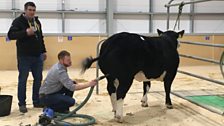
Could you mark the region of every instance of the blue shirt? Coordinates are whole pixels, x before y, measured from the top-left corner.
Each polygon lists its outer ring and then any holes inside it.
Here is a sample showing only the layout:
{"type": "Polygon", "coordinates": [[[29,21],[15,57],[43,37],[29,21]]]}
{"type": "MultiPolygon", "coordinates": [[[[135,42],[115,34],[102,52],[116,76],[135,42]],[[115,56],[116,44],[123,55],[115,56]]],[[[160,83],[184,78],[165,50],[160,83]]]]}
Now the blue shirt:
{"type": "Polygon", "coordinates": [[[71,79],[69,77],[67,72],[67,68],[63,65],[59,63],[57,63],[53,65],[49,71],[46,78],[40,88],[39,93],[40,94],[51,94],[56,92],[60,90],[64,87],[70,90],[70,91],[74,91],[75,89],[75,85],[71,79]]]}

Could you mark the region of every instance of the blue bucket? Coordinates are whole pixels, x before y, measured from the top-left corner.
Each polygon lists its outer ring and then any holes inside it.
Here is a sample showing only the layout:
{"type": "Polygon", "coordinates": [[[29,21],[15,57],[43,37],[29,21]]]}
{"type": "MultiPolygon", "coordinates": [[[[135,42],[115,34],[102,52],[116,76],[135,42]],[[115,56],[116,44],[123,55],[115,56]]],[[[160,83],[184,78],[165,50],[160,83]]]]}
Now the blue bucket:
{"type": "Polygon", "coordinates": [[[0,110],[0,117],[9,115],[11,111],[12,100],[13,96],[9,95],[0,95],[0,107],[1,105],[0,110]]]}

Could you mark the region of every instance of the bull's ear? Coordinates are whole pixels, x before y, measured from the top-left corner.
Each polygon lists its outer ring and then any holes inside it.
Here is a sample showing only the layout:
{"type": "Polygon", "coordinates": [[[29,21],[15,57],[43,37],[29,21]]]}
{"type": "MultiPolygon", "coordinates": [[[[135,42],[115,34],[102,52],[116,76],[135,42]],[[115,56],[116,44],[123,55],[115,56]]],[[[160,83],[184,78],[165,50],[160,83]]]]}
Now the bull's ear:
{"type": "Polygon", "coordinates": [[[183,30],[179,32],[178,31],[179,38],[182,38],[185,31],[183,30]]]}
{"type": "Polygon", "coordinates": [[[157,28],[157,32],[159,36],[164,33],[162,32],[164,31],[162,31],[158,29],[157,28]]]}

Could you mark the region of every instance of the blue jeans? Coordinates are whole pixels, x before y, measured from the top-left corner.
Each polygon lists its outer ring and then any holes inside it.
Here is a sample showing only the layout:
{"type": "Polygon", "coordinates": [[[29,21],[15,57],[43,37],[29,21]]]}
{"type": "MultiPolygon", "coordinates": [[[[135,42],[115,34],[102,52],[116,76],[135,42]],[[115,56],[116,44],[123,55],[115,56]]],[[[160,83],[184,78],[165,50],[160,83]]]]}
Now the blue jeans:
{"type": "Polygon", "coordinates": [[[28,76],[30,71],[32,72],[32,75],[34,79],[33,82],[33,89],[32,96],[33,104],[38,104],[40,103],[39,98],[39,89],[41,85],[42,78],[43,62],[42,56],[36,56],[38,57],[32,56],[19,56],[21,57],[17,57],[18,64],[17,68],[18,67],[19,74],[18,81],[18,94],[19,106],[26,105],[26,85],[28,76]]]}
{"type": "Polygon", "coordinates": [[[74,92],[67,89],[68,88],[63,87],[60,91],[56,92],[55,93],[46,95],[40,98],[42,104],[46,105],[45,106],[50,108],[57,112],[61,112],[68,111],[69,109],[69,107],[73,106],[75,103],[75,99],[72,98],[74,92]]]}

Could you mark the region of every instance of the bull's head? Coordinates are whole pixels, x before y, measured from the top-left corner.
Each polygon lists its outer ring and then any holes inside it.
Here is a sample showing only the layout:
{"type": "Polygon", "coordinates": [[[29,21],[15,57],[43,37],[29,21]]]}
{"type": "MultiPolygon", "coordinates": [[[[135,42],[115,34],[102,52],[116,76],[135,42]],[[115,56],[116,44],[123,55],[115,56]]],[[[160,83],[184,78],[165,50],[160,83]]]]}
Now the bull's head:
{"type": "Polygon", "coordinates": [[[158,35],[161,36],[165,36],[171,39],[177,41],[177,43],[176,42],[177,45],[175,46],[179,47],[180,46],[179,41],[176,40],[179,38],[183,37],[183,35],[185,31],[183,30],[179,32],[171,31],[169,30],[164,32],[158,29],[157,28],[158,35]]]}

